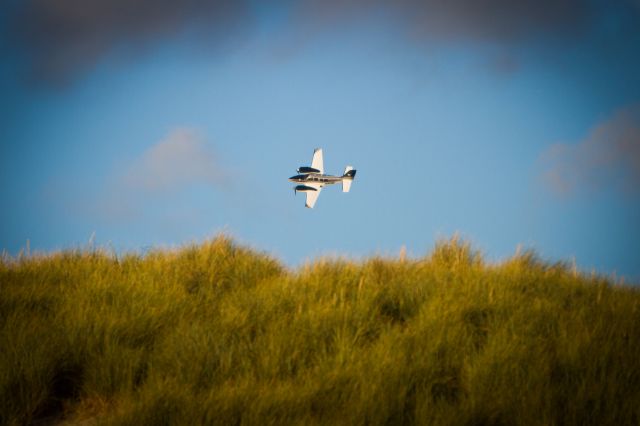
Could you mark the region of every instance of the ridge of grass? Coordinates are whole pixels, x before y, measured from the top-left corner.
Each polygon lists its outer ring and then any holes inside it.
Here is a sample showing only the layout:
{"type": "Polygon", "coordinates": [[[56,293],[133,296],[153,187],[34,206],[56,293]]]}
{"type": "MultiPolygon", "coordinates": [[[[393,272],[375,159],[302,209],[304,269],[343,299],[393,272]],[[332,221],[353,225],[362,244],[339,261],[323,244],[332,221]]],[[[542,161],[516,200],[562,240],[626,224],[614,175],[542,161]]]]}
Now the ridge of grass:
{"type": "Polygon", "coordinates": [[[0,260],[0,424],[71,423],[100,424],[458,424],[479,425],[580,424],[607,425],[640,424],[640,291],[602,276],[581,274],[565,263],[544,263],[531,252],[524,252],[497,264],[485,264],[480,253],[455,238],[437,243],[432,253],[416,259],[372,257],[359,261],[322,258],[290,271],[269,255],[240,246],[224,235],[207,242],[178,249],[120,256],[94,249],[70,251],[0,260]]]}

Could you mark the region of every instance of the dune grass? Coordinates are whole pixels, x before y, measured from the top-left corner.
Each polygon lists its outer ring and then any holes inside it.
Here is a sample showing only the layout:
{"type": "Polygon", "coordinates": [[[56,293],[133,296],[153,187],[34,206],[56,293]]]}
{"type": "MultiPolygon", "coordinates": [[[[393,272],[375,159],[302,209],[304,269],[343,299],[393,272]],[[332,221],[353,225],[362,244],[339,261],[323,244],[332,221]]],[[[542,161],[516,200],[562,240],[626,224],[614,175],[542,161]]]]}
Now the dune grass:
{"type": "Polygon", "coordinates": [[[640,425],[640,291],[600,276],[579,274],[566,264],[545,264],[528,251],[496,264],[486,264],[478,252],[456,239],[440,242],[428,256],[414,259],[374,257],[359,261],[322,258],[291,271],[266,254],[239,246],[226,236],[220,236],[208,242],[179,249],[118,256],[94,249],[4,259],[0,264],[0,424],[212,424],[235,425],[301,424],[556,425],[640,425]]]}

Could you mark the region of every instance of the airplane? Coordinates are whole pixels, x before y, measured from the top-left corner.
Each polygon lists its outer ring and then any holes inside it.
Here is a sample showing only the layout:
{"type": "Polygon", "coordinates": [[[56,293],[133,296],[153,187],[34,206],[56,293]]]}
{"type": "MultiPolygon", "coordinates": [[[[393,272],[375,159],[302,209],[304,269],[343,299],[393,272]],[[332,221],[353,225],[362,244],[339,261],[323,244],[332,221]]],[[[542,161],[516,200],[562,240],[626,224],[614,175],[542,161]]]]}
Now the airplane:
{"type": "Polygon", "coordinates": [[[296,170],[298,174],[289,178],[288,180],[299,184],[294,187],[294,193],[301,192],[306,192],[306,198],[305,207],[309,208],[313,208],[323,186],[342,183],[343,192],[349,192],[351,184],[356,174],[356,170],[351,166],[347,166],[342,176],[324,175],[322,148],[318,148],[314,150],[311,166],[302,166],[296,170]]]}

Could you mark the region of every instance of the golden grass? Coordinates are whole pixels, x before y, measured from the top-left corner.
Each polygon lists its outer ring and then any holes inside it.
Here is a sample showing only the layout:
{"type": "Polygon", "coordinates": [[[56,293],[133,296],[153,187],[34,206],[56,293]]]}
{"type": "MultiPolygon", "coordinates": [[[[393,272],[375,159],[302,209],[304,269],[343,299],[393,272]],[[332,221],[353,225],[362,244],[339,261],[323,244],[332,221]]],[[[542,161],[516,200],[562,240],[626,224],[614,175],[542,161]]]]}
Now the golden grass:
{"type": "Polygon", "coordinates": [[[222,235],[201,245],[120,257],[93,248],[0,261],[0,424],[60,423],[111,424],[459,424],[489,425],[512,424],[573,424],[616,425],[640,423],[640,294],[635,287],[619,285],[602,276],[578,274],[566,264],[547,264],[528,251],[496,265],[485,265],[480,254],[456,239],[438,243],[432,253],[424,257],[394,259],[374,257],[359,262],[324,258],[291,271],[269,256],[240,246],[222,235]]]}

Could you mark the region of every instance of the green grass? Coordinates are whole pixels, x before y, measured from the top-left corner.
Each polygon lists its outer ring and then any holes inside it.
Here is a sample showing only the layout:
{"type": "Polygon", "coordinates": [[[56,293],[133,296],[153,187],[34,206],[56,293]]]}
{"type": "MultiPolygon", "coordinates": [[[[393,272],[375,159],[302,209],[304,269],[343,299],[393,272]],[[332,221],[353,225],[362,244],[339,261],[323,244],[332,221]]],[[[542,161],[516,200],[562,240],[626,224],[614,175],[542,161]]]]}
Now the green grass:
{"type": "Polygon", "coordinates": [[[0,424],[60,423],[65,424],[291,424],[566,425],[640,425],[640,291],[602,276],[580,274],[566,264],[547,264],[528,251],[495,265],[484,262],[480,254],[456,239],[440,242],[428,256],[415,259],[373,257],[360,261],[322,258],[291,271],[267,255],[239,246],[223,235],[201,245],[123,257],[93,249],[3,259],[0,263],[0,424]]]}

